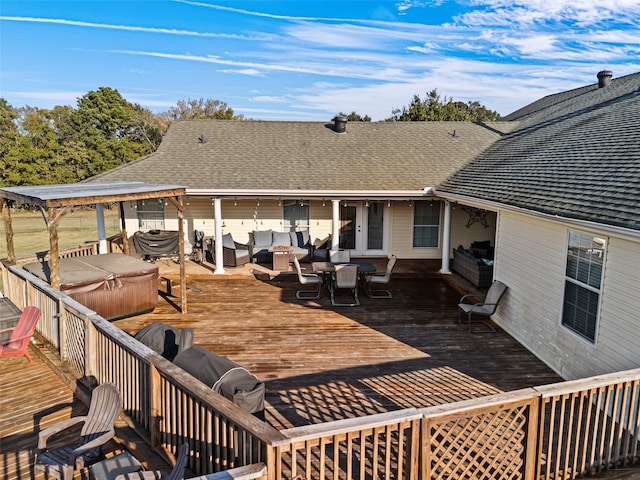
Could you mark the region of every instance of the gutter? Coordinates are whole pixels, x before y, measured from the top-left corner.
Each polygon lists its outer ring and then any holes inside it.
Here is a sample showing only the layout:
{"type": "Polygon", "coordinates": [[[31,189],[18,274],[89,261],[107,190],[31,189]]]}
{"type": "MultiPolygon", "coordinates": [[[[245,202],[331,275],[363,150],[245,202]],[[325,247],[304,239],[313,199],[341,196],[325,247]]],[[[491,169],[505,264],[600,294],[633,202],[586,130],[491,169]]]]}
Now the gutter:
{"type": "Polygon", "coordinates": [[[346,199],[350,198],[367,199],[404,199],[427,196],[432,196],[434,191],[432,186],[417,190],[305,190],[255,189],[186,189],[186,196],[199,197],[197,196],[214,197],[234,197],[239,199],[246,198],[272,198],[276,199],[283,198],[300,198],[329,199],[333,198],[346,199]]]}
{"type": "Polygon", "coordinates": [[[442,192],[435,190],[434,194],[447,200],[465,203],[475,206],[495,210],[505,210],[547,220],[571,225],[590,230],[597,230],[605,232],[634,241],[640,240],[640,231],[627,228],[614,226],[591,221],[570,218],[557,215],[548,214],[520,207],[512,206],[492,201],[484,201],[473,197],[469,197],[442,192]]]}

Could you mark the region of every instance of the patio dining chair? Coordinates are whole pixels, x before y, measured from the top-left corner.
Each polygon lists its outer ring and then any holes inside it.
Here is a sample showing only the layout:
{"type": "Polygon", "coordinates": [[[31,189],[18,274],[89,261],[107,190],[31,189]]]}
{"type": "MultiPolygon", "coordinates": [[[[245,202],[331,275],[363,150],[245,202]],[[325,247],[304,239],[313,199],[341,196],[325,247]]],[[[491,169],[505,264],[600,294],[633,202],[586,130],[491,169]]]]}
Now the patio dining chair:
{"type": "Polygon", "coordinates": [[[358,266],[351,264],[340,264],[335,266],[334,270],[331,274],[331,287],[330,285],[331,301],[332,305],[337,306],[355,306],[360,305],[358,297],[358,266]],[[354,297],[354,301],[350,303],[337,303],[335,298],[337,289],[348,289],[352,291],[354,297]]]}
{"type": "Polygon", "coordinates": [[[307,286],[316,286],[315,290],[300,290],[296,292],[296,298],[301,299],[316,299],[320,298],[323,284],[323,280],[320,275],[312,273],[303,273],[298,258],[294,255],[292,255],[293,261],[298,277],[300,284],[307,286]]]}
{"type": "Polygon", "coordinates": [[[37,469],[44,470],[46,474],[60,480],[73,480],[75,470],[81,470],[98,460],[101,455],[101,447],[115,435],[115,422],[119,414],[122,403],[122,399],[119,391],[113,383],[106,382],[93,389],[88,415],[73,417],[40,431],[38,438],[38,449],[35,465],[37,469]],[[50,438],[67,430],[71,427],[83,423],[78,441],[73,445],[52,449],[47,449],[50,438]]]}
{"type": "MultiPolygon", "coordinates": [[[[501,299],[505,293],[508,287],[499,281],[495,280],[490,287],[485,297],[474,294],[467,294],[462,297],[458,306],[458,323],[462,321],[461,315],[463,313],[467,315],[468,332],[472,332],[471,319],[473,315],[491,317],[496,311],[501,299]],[[473,299],[475,302],[471,303],[469,299],[473,299]]],[[[495,328],[487,321],[483,321],[490,331],[495,332],[495,328]]],[[[475,332],[479,332],[477,329],[475,332]]]]}
{"type": "Polygon", "coordinates": [[[392,293],[388,290],[381,290],[383,289],[374,290],[372,286],[375,285],[382,285],[387,284],[391,281],[391,276],[397,260],[396,256],[392,254],[387,264],[385,272],[381,273],[376,273],[366,274],[364,277],[364,284],[365,292],[369,298],[392,298],[392,293]]]}

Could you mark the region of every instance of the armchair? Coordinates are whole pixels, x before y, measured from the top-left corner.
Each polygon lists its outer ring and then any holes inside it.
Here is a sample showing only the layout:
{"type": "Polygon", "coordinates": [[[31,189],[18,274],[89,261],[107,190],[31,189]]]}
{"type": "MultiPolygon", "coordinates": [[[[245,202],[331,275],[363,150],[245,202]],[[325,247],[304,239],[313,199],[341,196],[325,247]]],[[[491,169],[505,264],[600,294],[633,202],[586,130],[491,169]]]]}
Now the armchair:
{"type": "MultiPolygon", "coordinates": [[[[231,233],[222,235],[223,262],[223,266],[228,267],[238,267],[250,262],[251,258],[249,247],[248,245],[239,243],[234,241],[231,233]]],[[[207,237],[205,240],[206,247],[208,247],[209,253],[205,256],[215,264],[215,242],[213,238],[207,237]]]]}
{"type": "MultiPolygon", "coordinates": [[[[474,314],[479,316],[490,317],[495,313],[502,297],[505,293],[508,287],[499,281],[494,281],[491,285],[487,293],[484,297],[473,294],[464,295],[460,300],[458,307],[458,322],[462,322],[461,313],[467,314],[468,331],[472,333],[471,324],[471,318],[474,314]],[[469,299],[475,299],[476,303],[469,303],[469,299]]],[[[485,323],[490,331],[496,331],[494,327],[485,321],[485,323]]]]}

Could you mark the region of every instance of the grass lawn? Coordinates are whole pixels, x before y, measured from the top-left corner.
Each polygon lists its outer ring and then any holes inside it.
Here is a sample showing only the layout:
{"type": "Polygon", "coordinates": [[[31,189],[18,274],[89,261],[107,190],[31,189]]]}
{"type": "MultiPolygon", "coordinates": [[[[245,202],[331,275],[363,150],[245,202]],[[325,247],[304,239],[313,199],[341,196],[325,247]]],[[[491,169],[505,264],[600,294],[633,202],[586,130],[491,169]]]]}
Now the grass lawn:
{"type": "MultiPolygon", "coordinates": [[[[21,211],[11,209],[12,228],[14,233],[13,241],[16,256],[31,254],[42,251],[49,250],[49,234],[43,217],[40,212],[33,212],[21,211]]],[[[68,214],[61,219],[58,229],[60,249],[69,248],[98,240],[95,209],[91,208],[77,209],[72,214],[68,214]]],[[[104,208],[106,237],[119,233],[118,208],[104,208]]],[[[0,258],[7,258],[7,250],[4,221],[0,221],[0,258]]]]}

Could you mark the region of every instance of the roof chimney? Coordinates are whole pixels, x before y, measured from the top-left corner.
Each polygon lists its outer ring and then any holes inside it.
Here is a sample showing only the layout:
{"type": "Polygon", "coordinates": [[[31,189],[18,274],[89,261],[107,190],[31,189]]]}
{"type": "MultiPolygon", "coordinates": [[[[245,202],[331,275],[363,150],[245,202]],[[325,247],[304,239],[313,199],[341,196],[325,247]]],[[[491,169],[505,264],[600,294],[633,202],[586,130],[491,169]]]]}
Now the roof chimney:
{"type": "Polygon", "coordinates": [[[601,88],[608,86],[611,82],[612,75],[612,71],[607,70],[603,70],[603,71],[598,72],[597,76],[598,80],[598,87],[601,88]]]}
{"type": "Polygon", "coordinates": [[[337,133],[346,133],[347,116],[337,116],[333,119],[334,123],[334,131],[337,133]]]}

